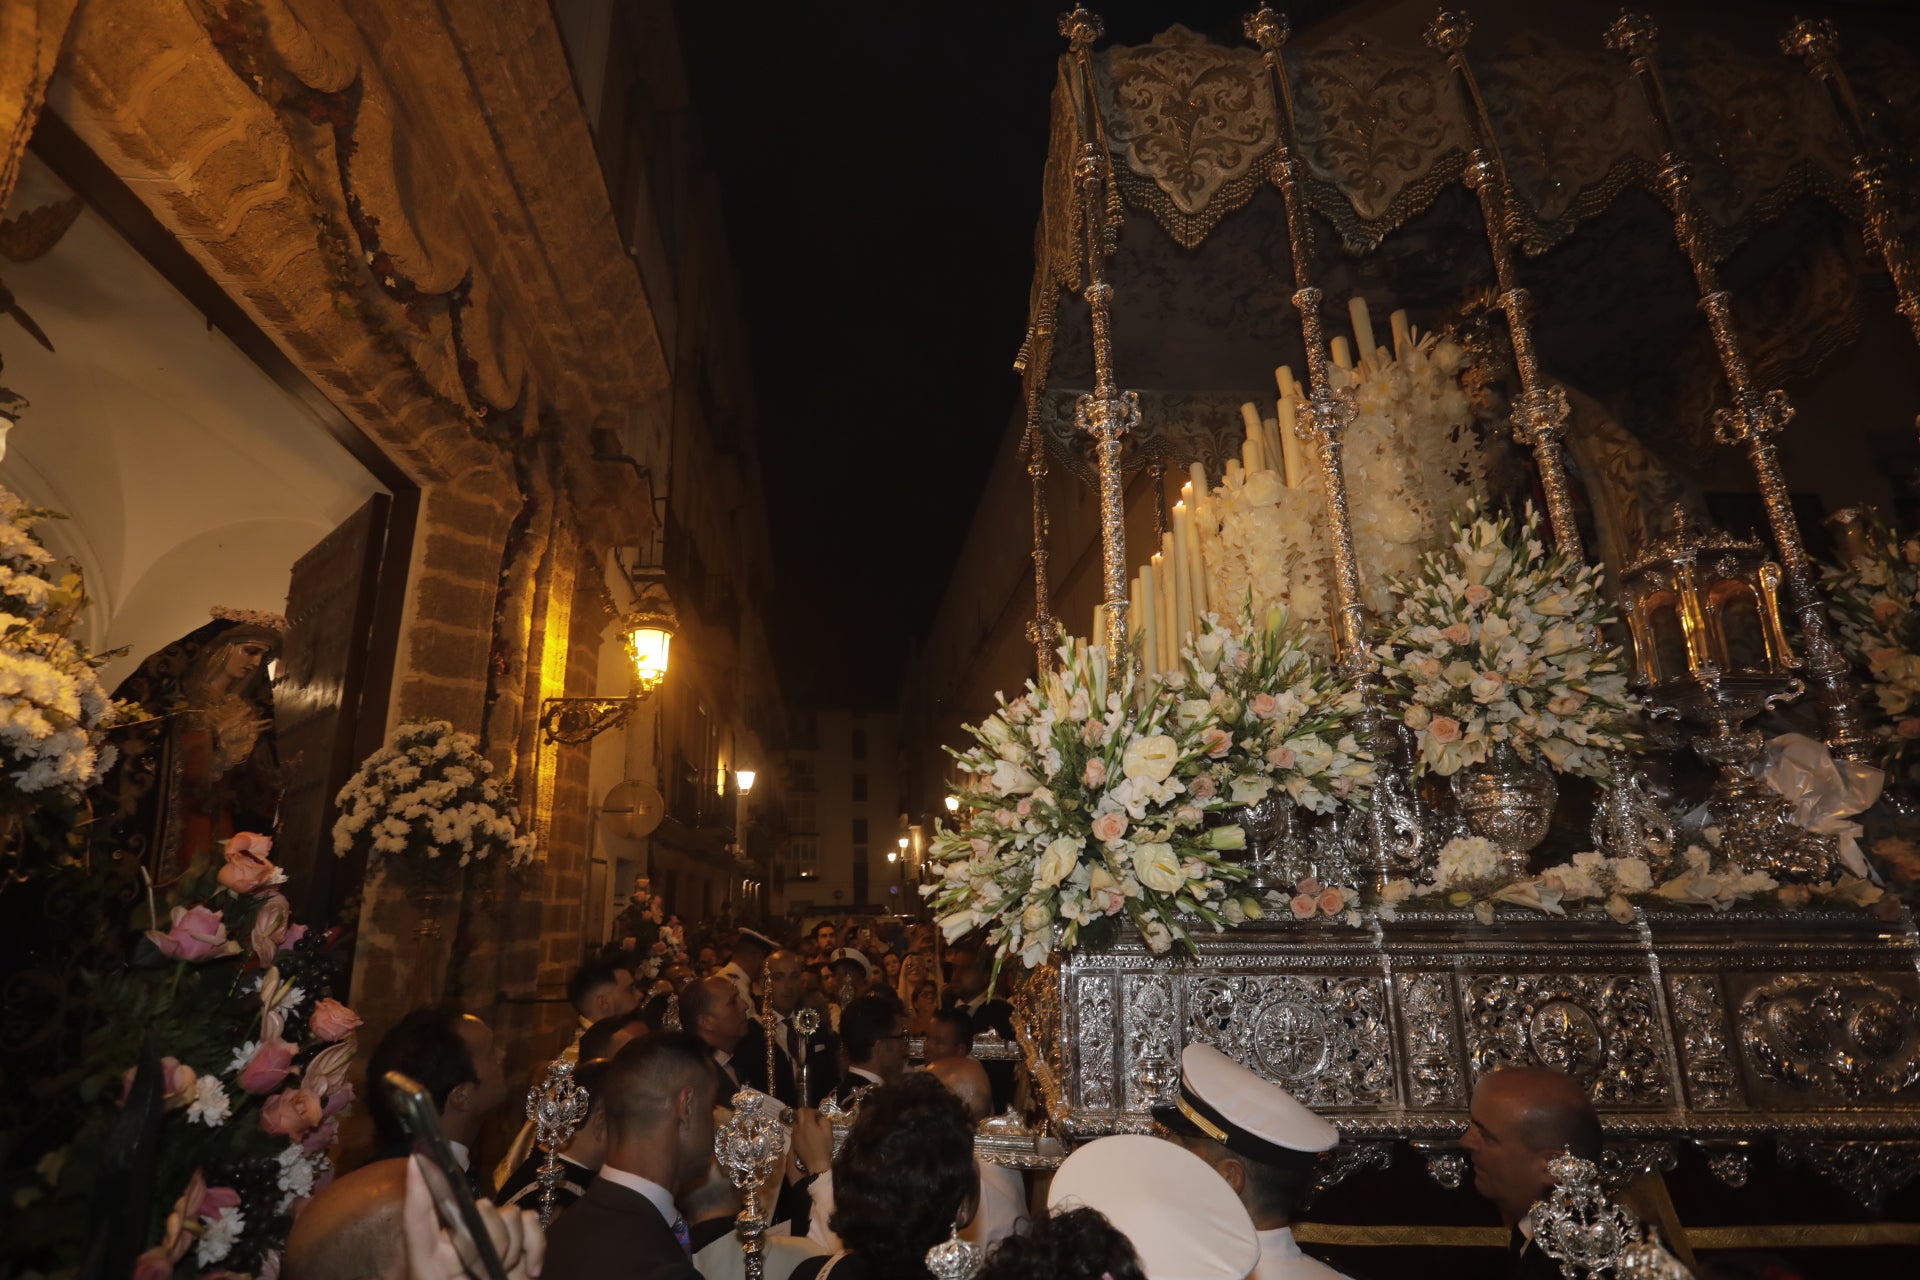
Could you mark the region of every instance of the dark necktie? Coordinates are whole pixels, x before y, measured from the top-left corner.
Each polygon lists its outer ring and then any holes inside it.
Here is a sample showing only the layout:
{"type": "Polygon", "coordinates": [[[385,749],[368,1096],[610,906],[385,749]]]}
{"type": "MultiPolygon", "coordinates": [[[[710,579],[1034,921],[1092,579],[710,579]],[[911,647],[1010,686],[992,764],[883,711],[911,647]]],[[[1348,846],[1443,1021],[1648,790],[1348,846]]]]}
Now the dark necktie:
{"type": "Polygon", "coordinates": [[[672,1232],[679,1246],[691,1261],[692,1251],[690,1231],[687,1223],[684,1218],[677,1216],[672,1225],[672,1232]]]}

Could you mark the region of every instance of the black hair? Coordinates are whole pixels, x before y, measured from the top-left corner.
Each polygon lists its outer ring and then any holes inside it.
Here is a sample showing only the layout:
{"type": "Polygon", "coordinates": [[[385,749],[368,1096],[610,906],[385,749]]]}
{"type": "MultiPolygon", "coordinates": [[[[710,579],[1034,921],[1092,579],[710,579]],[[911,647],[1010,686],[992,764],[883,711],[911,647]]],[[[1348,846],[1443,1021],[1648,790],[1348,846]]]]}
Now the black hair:
{"type": "Polygon", "coordinates": [[[602,988],[617,981],[617,971],[624,970],[631,973],[631,962],[608,959],[589,960],[578,968],[568,982],[566,992],[569,1003],[581,1014],[585,1015],[587,1002],[602,988]]]}
{"type": "Polygon", "coordinates": [[[936,1011],[932,1018],[933,1022],[944,1023],[953,1027],[957,1033],[958,1043],[964,1046],[970,1045],[974,1034],[972,1017],[965,1010],[957,1006],[950,1006],[936,1011]]]}
{"type": "Polygon", "coordinates": [[[974,1280],[1098,1280],[1103,1276],[1115,1280],[1145,1280],[1144,1269],[1130,1241],[1097,1210],[1081,1207],[1034,1218],[994,1246],[974,1280]]]}
{"type": "Polygon", "coordinates": [[[839,1034],[849,1063],[859,1064],[870,1060],[878,1043],[894,1034],[901,1015],[896,1003],[877,995],[856,997],[842,1010],[839,1034]]]}
{"type": "Polygon", "coordinates": [[[611,1057],[614,1037],[640,1018],[639,1012],[613,1015],[595,1022],[581,1035],[578,1050],[578,1059],[583,1062],[591,1059],[611,1057]]]}
{"type": "Polygon", "coordinates": [[[742,930],[736,937],[733,943],[733,947],[736,954],[741,947],[748,947],[758,951],[764,955],[769,955],[778,948],[759,937],[742,930]]]}
{"type": "Polygon", "coordinates": [[[470,1049],[458,1029],[464,1013],[444,1006],[410,1010],[380,1039],[367,1060],[364,1095],[379,1143],[385,1147],[404,1143],[409,1136],[394,1110],[383,1082],[386,1072],[399,1071],[425,1088],[437,1111],[443,1114],[450,1094],[463,1083],[478,1083],[478,1073],[470,1049]]]}
{"type": "Polygon", "coordinates": [[[895,1084],[878,1086],[867,1094],[845,1143],[833,1162],[835,1207],[829,1224],[848,1249],[863,1259],[867,1275],[925,1277],[924,1253],[950,1235],[964,1207],[978,1197],[978,1181],[973,1152],[973,1127],[963,1104],[934,1077],[916,1073],[895,1084]]]}
{"type": "Polygon", "coordinates": [[[582,1122],[588,1117],[601,1111],[605,1102],[605,1083],[612,1061],[606,1057],[587,1057],[583,1055],[573,1073],[574,1082],[587,1093],[588,1111],[582,1122]]]}
{"type": "MultiPolygon", "coordinates": [[[[706,1044],[685,1033],[661,1033],[641,1037],[622,1047],[612,1060],[602,1079],[611,1125],[618,1131],[642,1131],[659,1122],[679,1091],[689,1085],[705,1082],[717,1088],[718,1072],[706,1044]]],[[[712,1106],[714,1095],[708,1095],[705,1105],[712,1106]]]]}

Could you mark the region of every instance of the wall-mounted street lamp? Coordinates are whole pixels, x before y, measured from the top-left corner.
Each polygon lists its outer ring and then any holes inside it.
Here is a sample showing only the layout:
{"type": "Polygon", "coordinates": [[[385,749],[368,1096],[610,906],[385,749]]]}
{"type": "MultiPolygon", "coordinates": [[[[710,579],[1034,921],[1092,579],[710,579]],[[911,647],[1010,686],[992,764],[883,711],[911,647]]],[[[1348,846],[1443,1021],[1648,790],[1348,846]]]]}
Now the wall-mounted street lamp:
{"type": "Polygon", "coordinates": [[[663,684],[668,672],[671,643],[678,626],[677,616],[663,586],[651,583],[643,592],[635,609],[620,620],[623,641],[633,672],[632,693],[619,699],[557,697],[544,700],[540,722],[546,742],[567,745],[583,745],[607,730],[625,725],[640,702],[654,694],[663,684]]]}
{"type": "Polygon", "coordinates": [[[735,775],[737,788],[740,794],[745,795],[751,792],[757,776],[756,770],[736,770],[735,775]]]}
{"type": "Polygon", "coordinates": [[[945,807],[950,814],[957,813],[960,806],[960,801],[958,796],[950,794],[945,797],[945,807]]]}

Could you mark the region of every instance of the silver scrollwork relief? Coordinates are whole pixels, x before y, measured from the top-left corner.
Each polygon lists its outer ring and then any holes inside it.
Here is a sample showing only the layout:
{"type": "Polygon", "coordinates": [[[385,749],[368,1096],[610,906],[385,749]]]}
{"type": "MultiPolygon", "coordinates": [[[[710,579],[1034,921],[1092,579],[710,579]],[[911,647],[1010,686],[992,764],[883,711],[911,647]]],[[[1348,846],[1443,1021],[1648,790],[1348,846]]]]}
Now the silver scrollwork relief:
{"type": "Polygon", "coordinates": [[[1782,1165],[1804,1167],[1826,1178],[1869,1209],[1877,1212],[1892,1194],[1920,1175],[1920,1141],[1826,1141],[1782,1138],[1779,1143],[1779,1157],[1782,1165]]]}
{"type": "Polygon", "coordinates": [[[1679,1042],[1681,1064],[1690,1103],[1704,1109],[1740,1104],[1738,1073],[1731,1054],[1725,1006],[1717,977],[1705,974],[1674,974],[1668,980],[1670,1007],[1679,1042]]]}
{"type": "Polygon", "coordinates": [[[1911,996],[1857,974],[1788,974],[1776,978],[1748,994],[1740,1006],[1740,1041],[1749,1064],[1760,1077],[1803,1090],[1857,1101],[1892,1096],[1920,1082],[1920,1019],[1911,996]]]}
{"type": "Polygon", "coordinates": [[[1107,974],[1081,975],[1076,982],[1075,1019],[1077,1033],[1075,1049],[1079,1064],[1079,1103],[1086,1109],[1100,1111],[1114,1109],[1118,1100],[1116,1087],[1113,1018],[1113,981],[1107,974]]]}
{"type": "Polygon", "coordinates": [[[1310,1106],[1386,1104],[1393,1099],[1393,1058],[1382,983],[1378,979],[1295,976],[1210,976],[1193,982],[1187,992],[1187,1040],[1207,1043],[1292,1091],[1310,1106]]]}
{"type": "Polygon", "coordinates": [[[1141,1065],[1150,1061],[1159,1064],[1160,1073],[1172,1080],[1178,1080],[1180,1047],[1175,1034],[1176,1027],[1172,976],[1162,974],[1130,975],[1123,979],[1123,1023],[1125,1039],[1124,1071],[1127,1109],[1142,1112],[1158,1104],[1167,1080],[1144,1079],[1141,1065]]]}
{"type": "Polygon", "coordinates": [[[1364,1171],[1385,1171],[1391,1163],[1392,1144],[1383,1142],[1344,1142],[1320,1156],[1313,1173],[1313,1189],[1316,1193],[1331,1188],[1356,1173],[1364,1171]]]}
{"type": "Polygon", "coordinates": [[[1400,974],[1397,979],[1405,1044],[1407,1084],[1410,1104],[1419,1107],[1458,1107],[1466,1104],[1455,1024],[1455,1002],[1449,975],[1437,973],[1400,974]]]}
{"type": "Polygon", "coordinates": [[[1671,1172],[1677,1167],[1678,1155],[1675,1143],[1668,1141],[1635,1139],[1607,1143],[1600,1161],[1600,1177],[1609,1194],[1616,1195],[1641,1178],[1650,1174],[1671,1172]]]}
{"type": "Polygon", "coordinates": [[[1465,985],[1464,1020],[1474,1075],[1507,1065],[1539,1064],[1570,1073],[1589,1087],[1598,1103],[1627,1106],[1663,1104],[1672,1097],[1666,1058],[1670,1050],[1656,1012],[1651,980],[1636,976],[1531,973],[1476,976],[1465,985]]]}

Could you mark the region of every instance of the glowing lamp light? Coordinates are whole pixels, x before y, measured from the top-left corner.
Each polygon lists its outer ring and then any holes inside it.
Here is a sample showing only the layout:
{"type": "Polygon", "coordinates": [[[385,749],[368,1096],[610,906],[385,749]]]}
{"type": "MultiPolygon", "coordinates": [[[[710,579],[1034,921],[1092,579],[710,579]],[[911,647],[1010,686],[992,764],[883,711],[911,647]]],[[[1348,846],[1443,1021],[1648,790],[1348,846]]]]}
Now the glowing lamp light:
{"type": "Polygon", "coordinates": [[[960,806],[960,799],[955,795],[948,794],[945,798],[945,805],[949,813],[957,813],[960,806]]]}
{"type": "Polygon", "coordinates": [[[736,770],[735,776],[738,789],[741,794],[748,794],[753,788],[757,774],[755,770],[736,770]]]}
{"type": "Polygon", "coordinates": [[[887,855],[887,860],[890,864],[896,862],[899,855],[896,851],[889,851],[887,855]]]}
{"type": "Polygon", "coordinates": [[[626,644],[633,667],[636,687],[643,696],[656,692],[667,676],[673,631],[662,618],[650,617],[639,621],[628,631],[626,644]]]}
{"type": "Polygon", "coordinates": [[[898,846],[903,851],[907,849],[910,842],[908,837],[903,836],[898,839],[898,846]]]}

